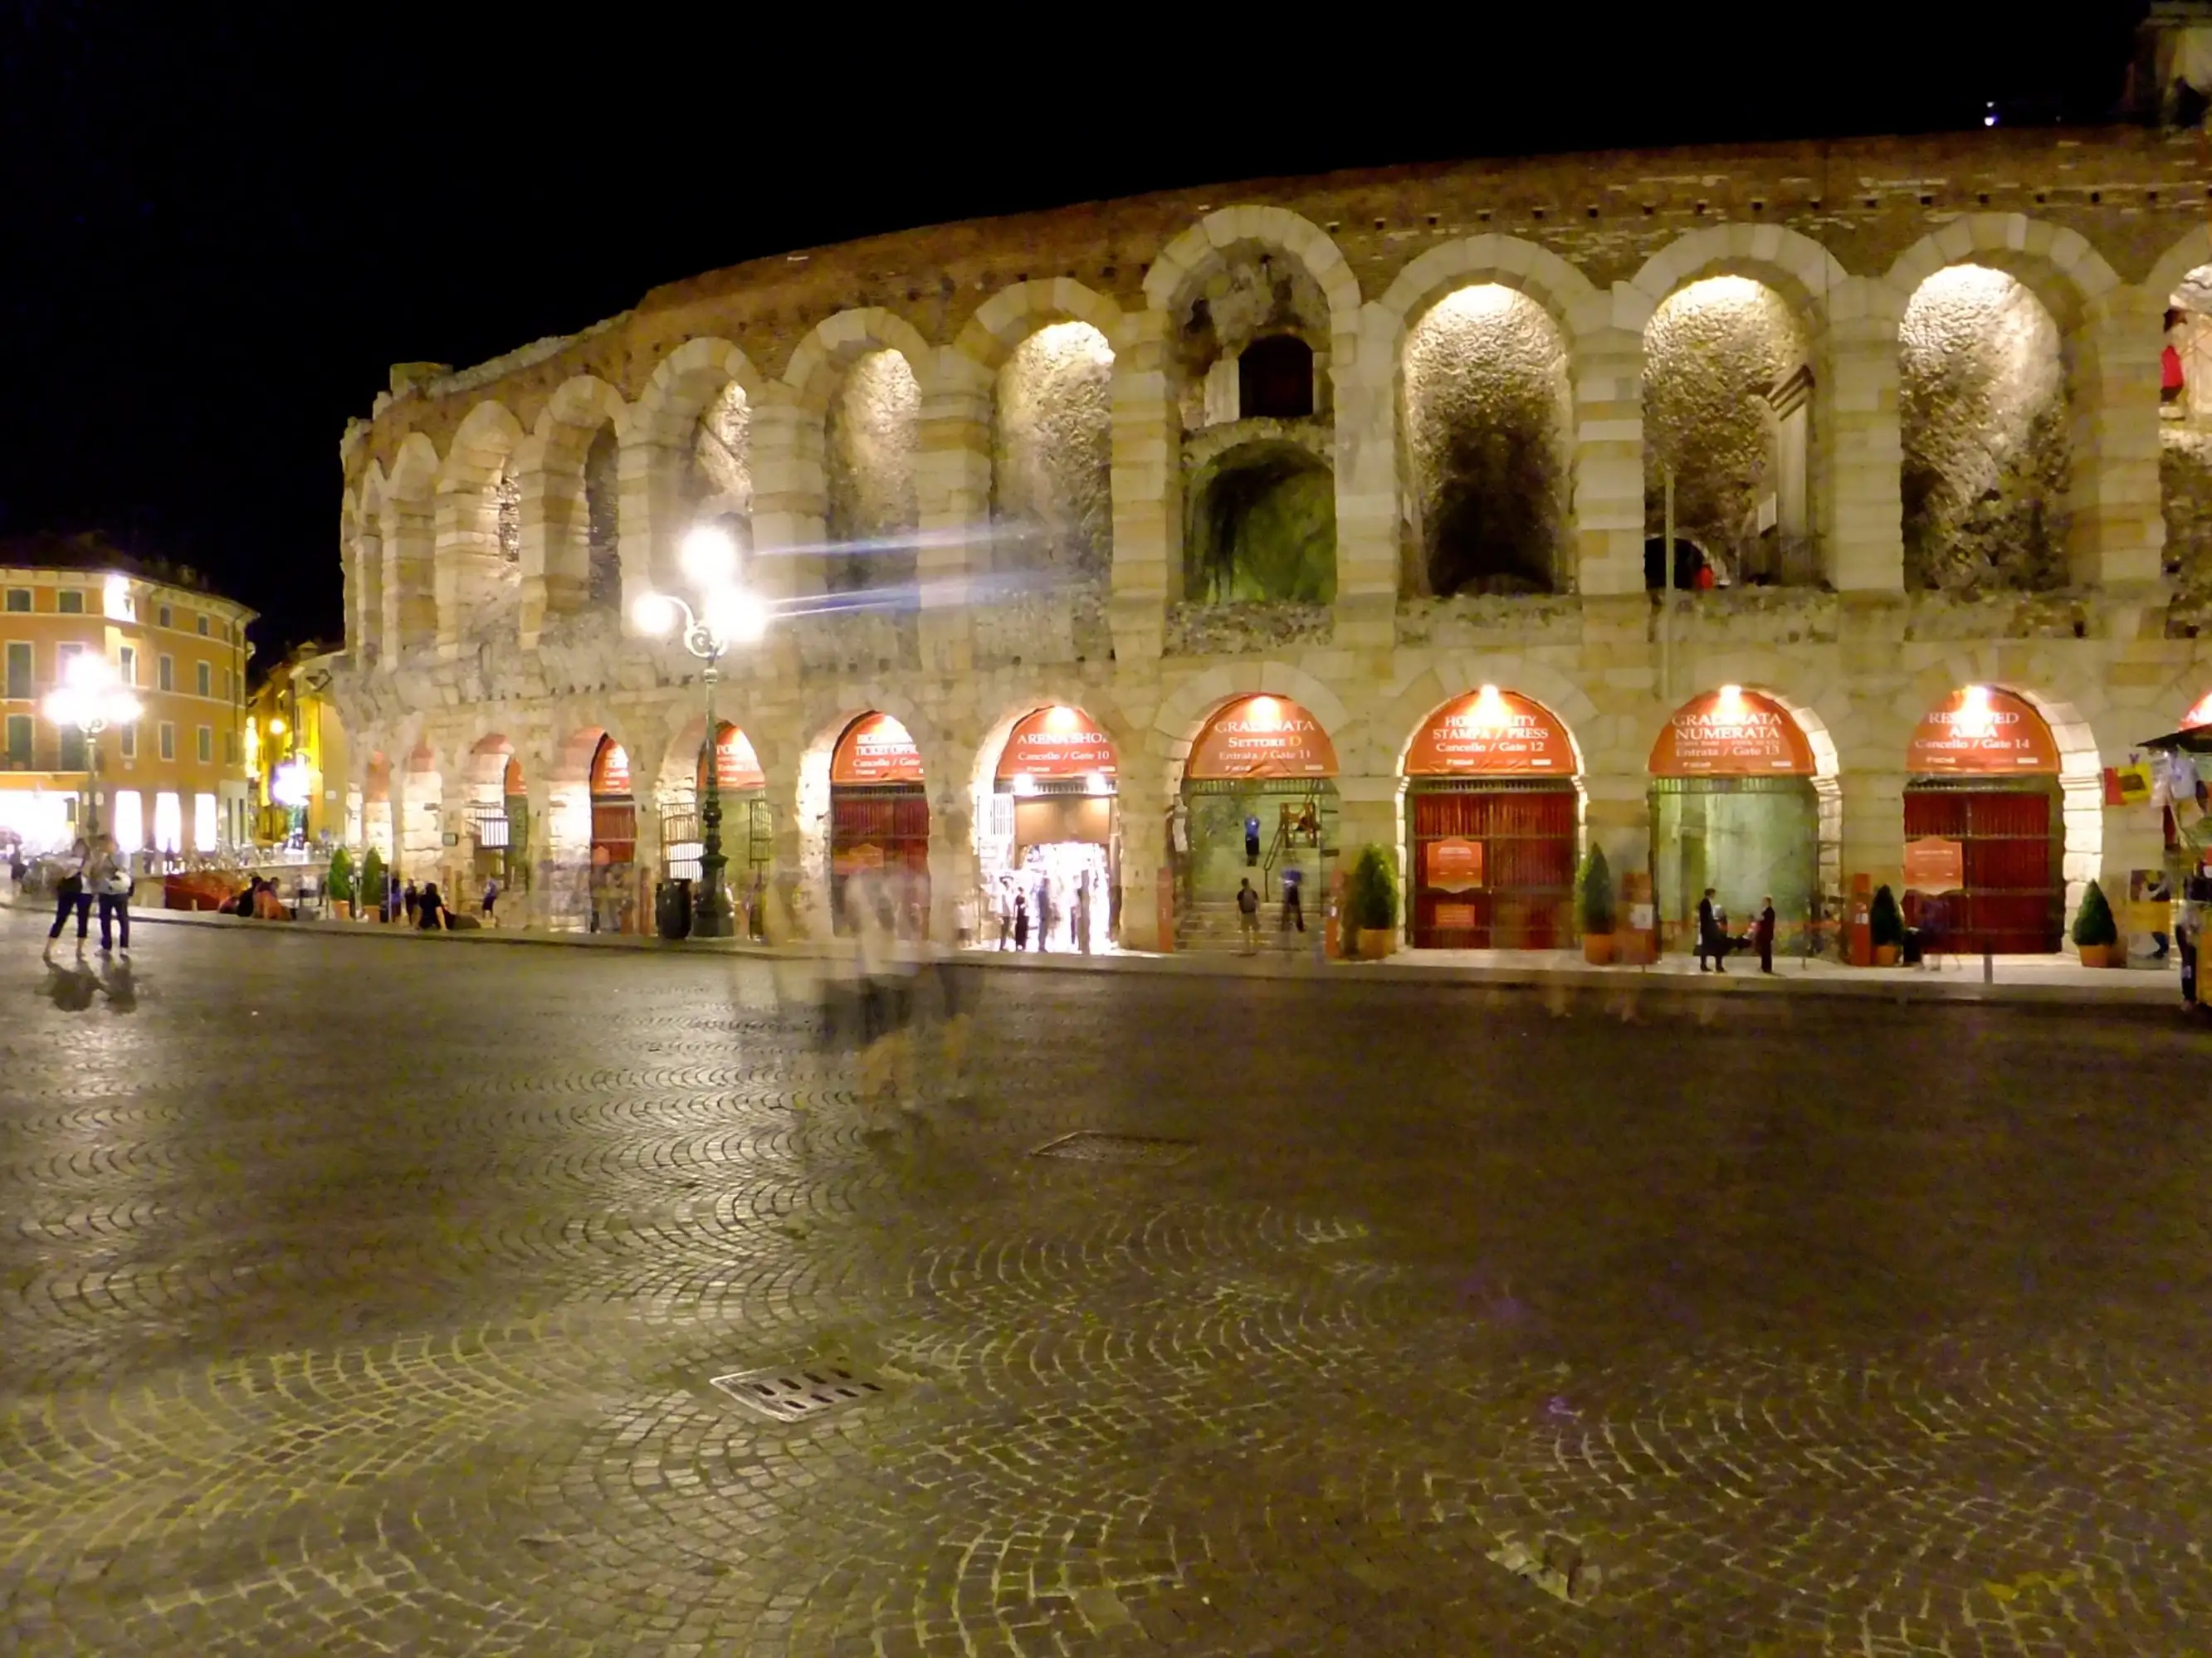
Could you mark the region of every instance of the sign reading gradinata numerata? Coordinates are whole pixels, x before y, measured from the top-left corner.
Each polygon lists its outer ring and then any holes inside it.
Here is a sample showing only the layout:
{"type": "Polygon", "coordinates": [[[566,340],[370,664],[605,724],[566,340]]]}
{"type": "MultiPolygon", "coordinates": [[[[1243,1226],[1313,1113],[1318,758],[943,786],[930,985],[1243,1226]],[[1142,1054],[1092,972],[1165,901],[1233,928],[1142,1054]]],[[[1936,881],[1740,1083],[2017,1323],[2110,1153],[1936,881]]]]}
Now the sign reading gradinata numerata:
{"type": "Polygon", "coordinates": [[[1692,701],[1674,714],[1656,743],[1649,766],[1652,775],[1662,777],[1813,775],[1815,768],[1808,740],[1793,717],[1776,701],[1758,693],[1726,686],[1692,701]]]}
{"type": "Polygon", "coordinates": [[[1198,780],[1218,780],[1334,777],[1339,767],[1333,744],[1317,720],[1305,709],[1286,698],[1261,694],[1240,698],[1223,708],[1208,722],[1194,745],[1186,765],[1186,777],[1198,780]]]}
{"type": "Polygon", "coordinates": [[[1024,777],[1039,780],[1062,780],[1098,776],[1110,780],[1116,776],[1116,756],[1113,744],[1088,714],[1076,708],[1056,706],[1036,710],[1015,724],[1001,752],[996,775],[1003,782],[1024,777]]]}
{"type": "MultiPolygon", "coordinates": [[[[717,791],[740,791],[765,787],[765,777],[751,744],[738,726],[725,723],[720,726],[715,749],[717,791]]],[[[706,776],[703,754],[697,769],[696,785],[703,789],[706,776]]]]}
{"type": "Polygon", "coordinates": [[[1978,686],[1964,688],[1923,717],[1908,744],[1906,768],[1908,774],[2056,774],[2060,768],[2055,741],[2042,717],[2021,697],[2002,689],[1978,686]]]}
{"type": "Polygon", "coordinates": [[[1571,776],[1576,770],[1572,748],[1560,723],[1540,704],[1514,693],[1487,688],[1448,702],[1431,714],[1409,750],[1404,769],[1408,776],[1483,774],[1571,776]]]}
{"type": "Polygon", "coordinates": [[[626,797],[631,793],[630,768],[626,751],[622,745],[609,738],[604,738],[595,753],[590,778],[589,791],[592,795],[626,797]]]}
{"type": "Polygon", "coordinates": [[[844,733],[832,756],[831,784],[860,785],[922,782],[924,778],[921,756],[912,738],[902,723],[889,714],[873,712],[854,721],[844,733]]]}

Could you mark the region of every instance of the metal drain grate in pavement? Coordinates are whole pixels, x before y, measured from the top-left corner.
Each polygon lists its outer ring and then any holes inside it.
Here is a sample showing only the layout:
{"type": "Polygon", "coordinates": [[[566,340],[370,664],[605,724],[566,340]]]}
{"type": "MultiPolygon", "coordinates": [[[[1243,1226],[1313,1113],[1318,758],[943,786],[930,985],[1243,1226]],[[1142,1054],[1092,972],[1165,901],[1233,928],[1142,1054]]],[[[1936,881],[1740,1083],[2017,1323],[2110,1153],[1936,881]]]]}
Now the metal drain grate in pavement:
{"type": "Polygon", "coordinates": [[[750,1409],[780,1423],[795,1423],[884,1395],[887,1390],[878,1382],[841,1367],[818,1366],[767,1369],[710,1378],[712,1385],[750,1409]]]}
{"type": "Polygon", "coordinates": [[[1093,1131],[1076,1131],[1034,1149],[1033,1156],[1079,1161],[1123,1164],[1158,1165],[1178,1163],[1197,1149],[1194,1142],[1165,1138],[1124,1135],[1093,1131]]]}

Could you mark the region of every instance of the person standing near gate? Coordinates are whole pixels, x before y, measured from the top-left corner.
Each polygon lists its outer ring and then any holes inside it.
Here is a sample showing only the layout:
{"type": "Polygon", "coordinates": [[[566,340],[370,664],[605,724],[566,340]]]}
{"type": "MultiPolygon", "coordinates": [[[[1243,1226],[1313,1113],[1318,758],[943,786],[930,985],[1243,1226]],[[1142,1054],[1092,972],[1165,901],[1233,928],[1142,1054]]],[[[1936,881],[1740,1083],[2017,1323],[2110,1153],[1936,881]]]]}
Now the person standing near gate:
{"type": "Polygon", "coordinates": [[[1091,953],[1091,904],[1090,877],[1086,874],[1079,878],[1072,908],[1072,921],[1075,946],[1079,952],[1086,956],[1091,953]]]}
{"type": "Polygon", "coordinates": [[[496,878],[487,877],[481,897],[481,914],[483,921],[488,925],[495,924],[495,905],[500,892],[496,878]]]}
{"type": "Polygon", "coordinates": [[[1715,907],[1716,889],[1708,887],[1704,892],[1697,910],[1698,957],[1700,972],[1708,971],[1707,957],[1712,958],[1712,970],[1723,972],[1727,944],[1715,907]]]}
{"type": "Polygon", "coordinates": [[[1014,950],[1018,953],[1024,952],[1027,948],[1030,923],[1026,895],[1018,890],[1014,894],[1012,904],[1014,950]]]}
{"type": "Polygon", "coordinates": [[[1761,971],[1765,974],[1772,975],[1772,954],[1777,920],[1771,895],[1763,897],[1761,909],[1754,922],[1753,937],[1759,957],[1761,971]]]}
{"type": "Polygon", "coordinates": [[[1285,945],[1289,944],[1289,935],[1294,930],[1302,935],[1305,930],[1302,903],[1300,872],[1294,868],[1285,870],[1283,892],[1279,931],[1283,934],[1285,945]]]}
{"type": "Polygon", "coordinates": [[[1260,936],[1258,917],[1260,905],[1259,896],[1247,878],[1240,880],[1240,887],[1237,897],[1243,953],[1255,955],[1259,949],[1260,936]]]}

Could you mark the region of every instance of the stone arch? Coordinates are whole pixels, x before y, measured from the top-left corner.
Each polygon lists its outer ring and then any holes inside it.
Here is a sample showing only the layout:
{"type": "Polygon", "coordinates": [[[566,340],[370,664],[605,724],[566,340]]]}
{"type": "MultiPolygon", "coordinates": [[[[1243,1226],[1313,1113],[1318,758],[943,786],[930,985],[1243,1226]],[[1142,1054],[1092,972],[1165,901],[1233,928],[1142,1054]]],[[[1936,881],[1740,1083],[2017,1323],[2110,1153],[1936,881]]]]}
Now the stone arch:
{"type": "Polygon", "coordinates": [[[662,580],[670,579],[681,537],[695,522],[716,521],[750,554],[754,489],[752,428],[765,398],[787,394],[781,383],[766,378],[740,347],[717,336],[687,340],[661,359],[635,404],[623,446],[622,467],[626,495],[643,505],[635,536],[625,526],[626,544],[650,549],[647,560],[662,580]]]}
{"type": "Polygon", "coordinates": [[[399,798],[394,804],[394,831],[398,844],[398,861],[404,878],[428,878],[441,862],[443,799],[443,776],[436,751],[426,738],[416,741],[392,776],[392,786],[399,798]]]}
{"type": "Polygon", "coordinates": [[[1510,235],[1490,234],[1456,240],[1429,249],[1404,266],[1376,305],[1390,325],[1389,348],[1394,360],[1401,350],[1406,335],[1424,313],[1449,295],[1466,287],[1493,282],[1522,292],[1548,312],[1565,337],[1574,335],[1577,317],[1604,296],[1580,270],[1547,248],[1510,235]]]}
{"type": "Polygon", "coordinates": [[[385,484],[381,465],[372,460],[356,489],[348,494],[343,520],[346,556],[353,580],[349,593],[348,644],[364,665],[374,663],[380,656],[385,639],[385,568],[382,516],[385,484]]]}
{"type": "Polygon", "coordinates": [[[1193,288],[1224,263],[1228,252],[1242,244],[1257,244],[1290,255],[1322,291],[1328,305],[1332,336],[1348,343],[1356,337],[1361,301],[1358,282],[1349,264],[1331,238],[1304,216],[1280,207],[1247,204],[1214,210],[1180,235],[1160,253],[1144,278],[1144,290],[1151,309],[1173,313],[1188,298],[1193,288]]]}
{"type": "Polygon", "coordinates": [[[441,464],[434,445],[426,434],[414,431],[403,439],[383,484],[380,537],[383,557],[384,648],[394,653],[432,644],[435,635],[435,491],[441,464]]]}
{"type": "Polygon", "coordinates": [[[632,424],[632,407],[605,380],[587,374],[573,376],[557,387],[541,412],[519,461],[523,475],[523,567],[526,634],[549,616],[623,604],[622,519],[619,454],[632,424]]]}
{"type": "Polygon", "coordinates": [[[462,635],[511,619],[520,589],[520,483],[516,454],[526,436],[520,422],[502,402],[490,398],[473,405],[457,428],[439,477],[436,524],[435,577],[439,641],[442,651],[457,652],[462,635]]]}
{"type": "Polygon", "coordinates": [[[1490,654],[1455,653],[1426,669],[1373,712],[1368,720],[1370,748],[1358,756],[1360,770],[1402,780],[1407,756],[1431,714],[1443,706],[1489,685],[1534,700],[1557,719],[1574,752],[1577,780],[1590,768],[1585,731],[1600,720],[1600,711],[1580,684],[1550,665],[1520,653],[1490,654]]]}
{"type": "Polygon", "coordinates": [[[922,399],[936,387],[935,355],[913,324],[880,307],[839,312],[817,325],[793,351],[781,380],[807,426],[802,446],[819,459],[823,541],[823,583],[834,592],[902,587],[915,581],[918,568],[920,414],[922,399]]]}
{"type": "Polygon", "coordinates": [[[1680,288],[1711,276],[1744,276],[1774,289],[1805,319],[1809,334],[1825,322],[1829,297],[1850,278],[1843,264],[1820,243],[1800,233],[1776,224],[1714,226],[1685,234],[1649,258],[1630,282],[1656,307],[1680,288]]]}
{"type": "Polygon", "coordinates": [[[927,341],[910,322],[880,307],[872,307],[841,311],[818,323],[795,347],[780,379],[795,394],[802,407],[817,416],[824,416],[838,382],[855,359],[873,350],[894,350],[902,356],[925,393],[929,390],[933,354],[927,341]]]}
{"type": "Polygon", "coordinates": [[[1336,594],[1337,540],[1334,459],[1319,452],[1312,432],[1288,422],[1252,422],[1272,429],[1254,433],[1243,423],[1225,428],[1235,440],[1189,456],[1192,472],[1186,495],[1184,597],[1194,601],[1231,602],[1243,599],[1327,603],[1336,594]]]}
{"type": "Polygon", "coordinates": [[[2118,277],[2104,258],[2079,232],[2047,224],[2019,213],[1979,213],[1963,216],[1923,236],[1894,259],[1885,276],[1888,286],[1907,300],[1929,277],[1947,266],[1974,263],[2004,271],[2033,292],[2065,335],[2081,324],[2088,304],[2119,286],[2118,277]]]}
{"type": "Polygon", "coordinates": [[[1141,753],[1133,741],[1123,756],[1125,775],[1142,765],[1152,772],[1162,799],[1173,799],[1180,788],[1182,764],[1208,720],[1224,706],[1240,696],[1275,694],[1297,702],[1319,721],[1339,756],[1364,752],[1364,736],[1340,697],[1323,681],[1303,669],[1279,659],[1267,658],[1254,663],[1212,669],[1191,677],[1163,700],[1143,732],[1141,753]]]}
{"type": "Polygon", "coordinates": [[[2162,308],[2169,297],[2191,271],[2212,262],[2212,226],[2201,222],[2193,225],[2160,257],[2143,282],[2143,287],[2162,308]]]}
{"type": "MultiPolygon", "coordinates": [[[[958,881],[948,856],[967,837],[968,825],[957,817],[964,807],[952,782],[960,774],[956,750],[945,732],[911,697],[880,682],[870,682],[849,689],[813,698],[798,728],[809,733],[798,752],[791,779],[791,802],[797,824],[799,924],[816,937],[827,938],[836,930],[830,910],[831,760],[837,744],[854,722],[873,712],[889,714],[904,726],[921,756],[923,782],[929,801],[931,858],[933,908],[956,900],[958,881]]],[[[777,774],[769,773],[771,801],[776,797],[777,774]]]]}
{"type": "Polygon", "coordinates": [[[686,447],[699,416],[726,386],[735,382],[750,399],[758,401],[767,380],[741,347],[717,337],[690,339],[661,359],[632,409],[631,436],[635,441],[678,449],[686,447]]]}
{"type": "Polygon", "coordinates": [[[998,290],[971,315],[956,339],[955,349],[987,371],[995,372],[1032,333],[1055,322],[1083,322],[1097,330],[1111,346],[1118,341],[1124,318],[1119,304],[1071,277],[1057,277],[1015,282],[998,290]]]}

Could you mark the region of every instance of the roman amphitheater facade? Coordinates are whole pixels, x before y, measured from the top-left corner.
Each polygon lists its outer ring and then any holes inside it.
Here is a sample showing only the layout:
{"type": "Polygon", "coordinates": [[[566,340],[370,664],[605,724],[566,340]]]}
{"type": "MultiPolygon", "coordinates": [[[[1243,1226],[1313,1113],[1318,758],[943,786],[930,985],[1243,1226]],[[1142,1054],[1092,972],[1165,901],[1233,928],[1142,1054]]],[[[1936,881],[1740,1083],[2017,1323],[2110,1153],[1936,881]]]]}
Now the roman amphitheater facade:
{"type": "Polygon", "coordinates": [[[2049,738],[2054,866],[2065,887],[2160,861],[2158,813],[2105,805],[2100,775],[2212,692],[2212,651],[2197,636],[2212,586],[2212,422],[2160,398],[2172,302],[2212,260],[2212,176],[2197,139],[2117,129],[1478,162],[1188,191],[915,231],[756,261],[654,290],[623,316],[467,370],[407,364],[343,442],[346,644],[336,679],[356,757],[348,820],[411,875],[472,883],[477,822],[503,818],[532,920],[574,922],[560,872],[592,864],[606,755],[620,745],[635,811],[626,863],[643,886],[692,802],[704,729],[697,662],[629,624],[641,594],[684,589],[677,550],[700,522],[727,527],[776,618],[765,641],[726,659],[718,710],[750,744],[744,867],[783,882],[819,921],[834,875],[832,749],[863,715],[892,715],[911,736],[937,926],[1008,855],[1000,781],[1010,732],[1039,709],[1074,708],[1111,750],[1113,914],[1125,944],[1150,947],[1209,902],[1191,756],[1242,697],[1319,728],[1327,811],[1307,847],[1391,846],[1421,886],[1407,769],[1438,710],[1490,687],[1556,728],[1572,834],[1621,868],[1680,872],[1655,752],[1722,690],[1786,715],[1806,783],[1814,900],[1900,875],[1923,722],[1971,691],[2032,710],[2049,738]],[[1650,586],[1670,497],[1686,592],[1668,610],[1650,586]]]}

